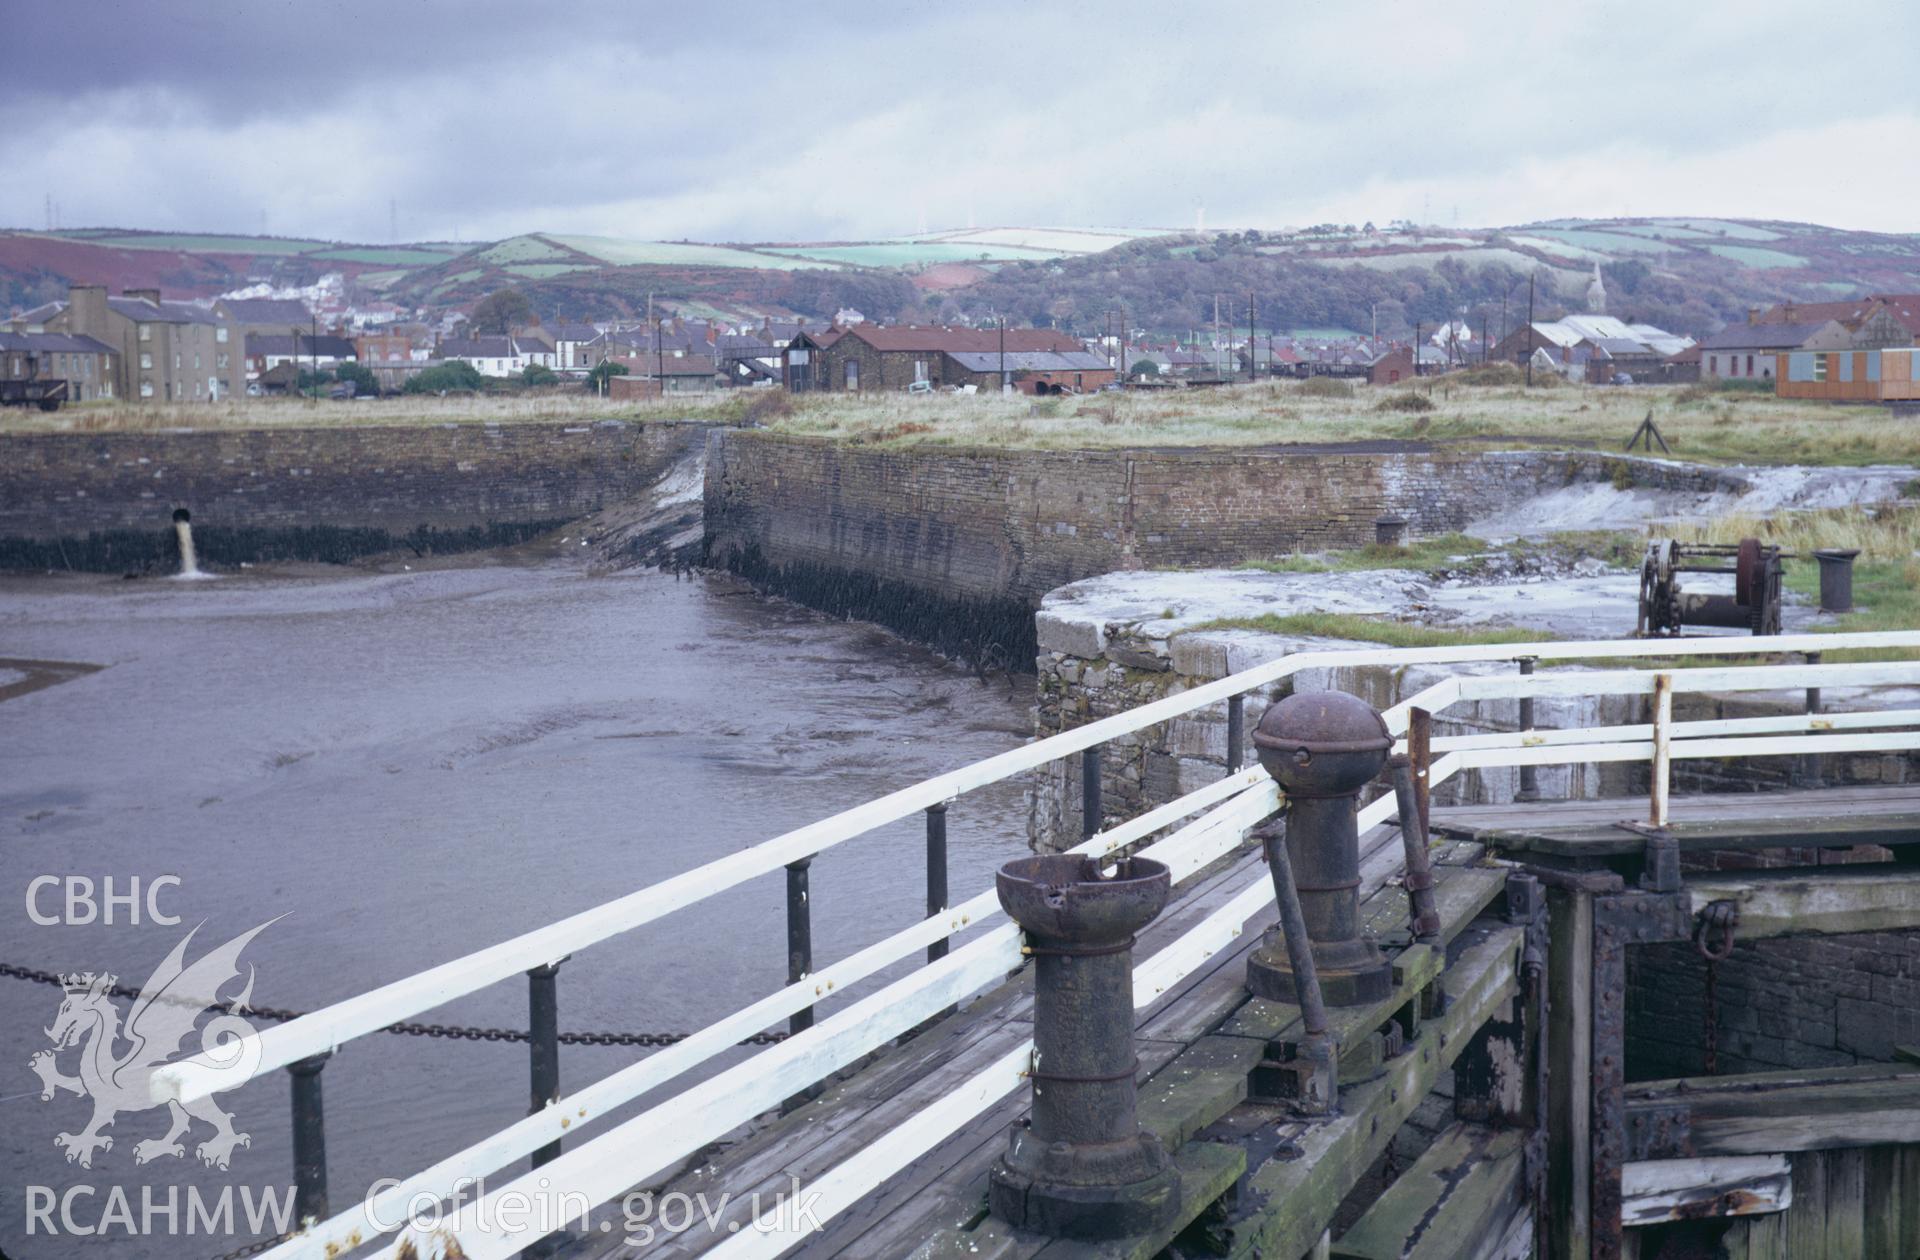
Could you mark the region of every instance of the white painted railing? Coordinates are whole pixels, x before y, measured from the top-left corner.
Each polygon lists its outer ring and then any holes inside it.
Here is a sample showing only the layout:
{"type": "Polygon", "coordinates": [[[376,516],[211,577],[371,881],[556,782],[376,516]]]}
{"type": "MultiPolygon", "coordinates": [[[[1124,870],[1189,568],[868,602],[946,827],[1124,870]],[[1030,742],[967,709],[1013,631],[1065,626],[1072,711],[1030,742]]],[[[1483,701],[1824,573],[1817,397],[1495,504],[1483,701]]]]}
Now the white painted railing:
{"type": "MultiPolygon", "coordinates": [[[[567,955],[959,795],[1312,669],[1836,651],[1854,648],[1920,649],[1920,631],[1867,634],[1487,645],[1413,650],[1359,649],[1294,654],[928,780],[544,927],[262,1032],[229,1061],[253,1065],[241,1072],[198,1057],[164,1068],[154,1078],[155,1100],[203,1098],[567,955]]],[[[1020,961],[1017,932],[1006,925],[572,1150],[466,1209],[449,1227],[468,1256],[508,1255],[531,1235],[501,1235],[497,1196],[587,1195],[597,1205],[697,1149],[995,980],[1020,961]]],[[[462,1181],[485,1176],[713,1058],[742,1039],[999,911],[990,889],[791,984],[400,1182],[373,1200],[336,1214],[269,1252],[273,1257],[328,1257],[369,1238],[369,1217],[390,1222],[422,1199],[449,1196],[462,1181]]],[[[1804,719],[1742,719],[1766,727],[1721,723],[1604,727],[1577,734],[1528,732],[1434,740],[1431,786],[1469,767],[1700,756],[1752,755],[1915,747],[1920,733],[1905,729],[1843,734],[1836,714],[1804,719]]],[[[1386,712],[1389,730],[1402,735],[1415,707],[1436,711],[1465,699],[1653,693],[1657,672],[1681,692],[1920,684],[1920,662],[1854,665],[1791,665],[1450,677],[1386,712]]],[[[1199,814],[1146,850],[1183,877],[1243,845],[1247,828],[1277,807],[1277,791],[1258,769],[1246,769],[1093,837],[1079,850],[1108,854],[1199,814]]],[[[1257,880],[1219,911],[1136,969],[1136,991],[1143,1005],[1233,942],[1247,919],[1266,905],[1267,891],[1257,880]]],[[[1870,721],[1846,715],[1847,728],[1916,726],[1915,711],[1901,710],[1870,721]]],[[[940,1103],[940,1116],[966,1122],[956,1097],[982,1097],[971,1082],[940,1103]]],[[[1363,827],[1387,820],[1393,803],[1387,797],[1362,809],[1363,827]]],[[[851,1172],[835,1182],[836,1194],[864,1180],[851,1172]]],[[[860,1167],[882,1167],[887,1160],[869,1149],[860,1167]]],[[[432,1237],[411,1237],[432,1255],[432,1237]]],[[[557,1199],[544,1220],[558,1221],[557,1199]]]]}

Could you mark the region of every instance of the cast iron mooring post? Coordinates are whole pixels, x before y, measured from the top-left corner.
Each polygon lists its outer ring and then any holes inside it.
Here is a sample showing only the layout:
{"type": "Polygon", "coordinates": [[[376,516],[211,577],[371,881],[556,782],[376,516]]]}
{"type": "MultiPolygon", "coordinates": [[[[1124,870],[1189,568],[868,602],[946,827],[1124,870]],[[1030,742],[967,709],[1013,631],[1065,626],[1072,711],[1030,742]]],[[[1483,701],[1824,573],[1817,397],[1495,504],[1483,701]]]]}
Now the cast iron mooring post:
{"type": "MultiPolygon", "coordinates": [[[[1362,934],[1358,909],[1360,874],[1356,812],[1358,791],[1381,772],[1393,741],[1379,712],[1355,697],[1339,692],[1296,693],[1267,709],[1252,736],[1262,764],[1279,783],[1286,797],[1285,838],[1268,835],[1270,861],[1274,845],[1286,844],[1325,1001],[1338,1007],[1385,999],[1392,990],[1391,966],[1374,941],[1362,934]]],[[[1283,932],[1272,928],[1248,960],[1248,987],[1255,996],[1274,1001],[1295,1001],[1296,986],[1283,932]]],[[[1278,883],[1282,868],[1275,863],[1276,899],[1284,895],[1278,883]]]]}
{"type": "Polygon", "coordinates": [[[1179,1208],[1179,1178],[1160,1139],[1137,1126],[1131,949],[1136,931],[1154,918],[1168,899],[1171,881],[1166,865],[1139,857],[1121,860],[1112,878],[1102,878],[1097,862],[1085,855],[1065,854],[1018,859],[1003,866],[997,876],[997,892],[1004,911],[1025,930],[1036,965],[1031,1117],[1012,1129],[1008,1150],[992,1169],[989,1186],[992,1210],[1017,1227],[1052,1235],[1096,1239],[1139,1235],[1169,1221],[1179,1208]]]}

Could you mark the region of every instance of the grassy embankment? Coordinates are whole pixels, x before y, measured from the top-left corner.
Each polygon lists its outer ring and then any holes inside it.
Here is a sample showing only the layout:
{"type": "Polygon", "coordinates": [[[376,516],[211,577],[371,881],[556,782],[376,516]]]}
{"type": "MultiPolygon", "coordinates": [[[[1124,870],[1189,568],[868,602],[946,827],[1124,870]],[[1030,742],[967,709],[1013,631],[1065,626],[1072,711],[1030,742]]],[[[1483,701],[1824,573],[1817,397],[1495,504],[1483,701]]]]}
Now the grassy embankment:
{"type": "Polygon", "coordinates": [[[0,413],[0,431],[102,431],[192,427],[294,427],[303,425],[586,422],[596,419],[688,419],[756,423],[779,432],[872,446],[1062,450],[1165,446],[1257,446],[1386,440],[1498,447],[1573,448],[1617,452],[1650,409],[1675,458],[1713,462],[1837,464],[1920,463],[1920,425],[1892,421],[1882,408],[1782,401],[1759,391],[1702,387],[1538,387],[1443,380],[1389,389],[1324,379],[1043,399],[992,395],[820,394],[794,396],[756,389],[615,404],[578,393],[534,391],[452,398],[410,397],[348,403],[253,398],[203,405],[83,404],[50,414],[12,408],[0,413]]]}

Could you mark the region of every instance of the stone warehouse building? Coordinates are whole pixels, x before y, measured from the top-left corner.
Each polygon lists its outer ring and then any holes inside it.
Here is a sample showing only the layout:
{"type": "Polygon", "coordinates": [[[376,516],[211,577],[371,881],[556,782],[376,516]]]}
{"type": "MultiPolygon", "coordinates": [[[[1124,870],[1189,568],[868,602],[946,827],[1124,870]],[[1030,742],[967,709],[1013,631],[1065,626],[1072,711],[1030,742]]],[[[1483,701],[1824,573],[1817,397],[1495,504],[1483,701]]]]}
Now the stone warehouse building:
{"type": "Polygon", "coordinates": [[[30,333],[65,333],[96,340],[111,349],[114,369],[112,397],[158,402],[211,401],[241,394],[245,388],[244,341],[237,325],[208,308],[192,303],[162,299],[159,290],[128,290],[119,297],[109,296],[105,286],[71,286],[68,301],[45,304],[10,321],[10,331],[30,333]]]}
{"type": "MultiPolygon", "coordinates": [[[[885,327],[863,323],[845,329],[798,333],[782,354],[783,377],[789,389],[855,392],[904,390],[919,382],[934,388],[968,384],[997,386],[999,352],[1006,351],[1011,374],[1013,358],[1023,353],[1085,355],[1081,341],[1060,331],[1035,329],[979,329],[913,325],[885,327]],[[951,356],[993,354],[994,364],[983,383],[980,370],[964,366],[951,356]]],[[[1101,358],[1098,369],[1051,364],[1042,371],[1090,373],[1097,370],[1112,371],[1101,358]]]]}

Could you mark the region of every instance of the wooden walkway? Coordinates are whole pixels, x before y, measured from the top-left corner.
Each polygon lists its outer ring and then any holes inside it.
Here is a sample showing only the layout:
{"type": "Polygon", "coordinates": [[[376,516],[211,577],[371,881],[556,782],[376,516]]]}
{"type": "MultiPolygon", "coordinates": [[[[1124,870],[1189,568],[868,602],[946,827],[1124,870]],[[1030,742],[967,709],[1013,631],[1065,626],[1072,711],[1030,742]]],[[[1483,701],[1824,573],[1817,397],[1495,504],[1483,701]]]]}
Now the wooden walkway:
{"type": "MultiPolygon", "coordinates": [[[[719,1223],[653,1242],[648,1256],[698,1256],[729,1236],[731,1224],[746,1229],[753,1192],[761,1193],[763,1211],[799,1177],[802,1186],[943,1096],[956,1083],[1031,1038],[1031,972],[1024,972],[829,1089],[818,1099],[774,1121],[655,1188],[657,1198],[673,1192],[734,1195],[719,1223]]],[[[1268,1040],[1295,1023],[1295,1007],[1249,1000],[1244,987],[1246,957],[1276,916],[1271,904],[1248,922],[1238,947],[1222,952],[1137,1016],[1136,1027],[1142,1078],[1141,1120],[1175,1147],[1244,1099],[1247,1074],[1268,1040]],[[1155,1107],[1155,1085],[1178,1057],[1181,1084],[1194,1080],[1208,1051],[1236,1050],[1240,1059],[1221,1066],[1218,1103],[1195,1114],[1173,1115],[1155,1107]],[[1259,1037],[1241,1036],[1228,1048],[1203,1044],[1244,1007],[1261,1008],[1259,1037]]],[[[1005,1147],[1007,1131],[1027,1110],[1022,1089],[888,1182],[790,1254],[895,1260],[935,1242],[945,1231],[995,1229],[984,1217],[986,1170],[1005,1147]]],[[[1166,911],[1139,936],[1135,959],[1148,958],[1269,872],[1258,849],[1240,852],[1189,880],[1166,911]]],[[[1407,902],[1393,879],[1402,867],[1398,829],[1382,825],[1362,836],[1362,910],[1385,946],[1406,945],[1407,902]]],[[[1501,893],[1504,872],[1475,868],[1484,850],[1477,844],[1446,843],[1435,850],[1440,898],[1453,933],[1501,893]]],[[[630,1254],[616,1221],[614,1232],[576,1240],[561,1252],[570,1260],[630,1254]]],[[[971,1236],[957,1254],[1003,1254],[971,1236]]],[[[1438,958],[1408,981],[1416,988],[1440,968],[1438,958]]],[[[1230,1182],[1242,1169],[1213,1171],[1230,1182]]]]}
{"type": "MultiPolygon", "coordinates": [[[[1382,1004],[1332,1012],[1344,1056],[1352,1054],[1446,970],[1447,1001],[1427,1016],[1442,1032],[1412,1052],[1374,1064],[1376,1079],[1351,1086],[1344,1059],[1340,1118],[1300,1122],[1281,1105],[1248,1102],[1248,1076],[1273,1046],[1298,1032],[1296,1008],[1249,998],[1243,986],[1247,956],[1275,916],[1270,904],[1248,921],[1239,942],[1137,1015],[1142,1123],[1175,1150],[1195,1212],[1237,1185],[1239,1201],[1264,1205],[1255,1226],[1235,1232],[1229,1255],[1299,1256],[1313,1246],[1338,1203],[1478,1029],[1519,992],[1521,930],[1476,917],[1499,908],[1507,868],[1490,864],[1489,851],[1533,836],[1535,858],[1549,853],[1553,836],[1586,853],[1636,849],[1645,841],[1617,824],[1640,816],[1643,800],[1607,800],[1435,808],[1437,893],[1446,926],[1446,951],[1408,945],[1406,896],[1394,881],[1402,866],[1397,828],[1378,826],[1361,837],[1363,914],[1390,952],[1397,945],[1395,993],[1382,1004]],[[1274,1208],[1298,1200],[1297,1217],[1274,1208]],[[1268,1156],[1250,1168],[1248,1150],[1268,1156]]],[[[774,1198],[813,1181],[1031,1037],[1031,972],[1027,970],[826,1089],[822,1095],[652,1187],[656,1202],[668,1193],[731,1195],[725,1213],[675,1236],[657,1235],[644,1254],[663,1257],[699,1256],[749,1225],[754,1193],[768,1211],[774,1198]]],[[[1173,1236],[1142,1240],[1129,1252],[1014,1234],[985,1213],[986,1175],[1028,1102],[1022,1088],[898,1174],[788,1254],[882,1260],[902,1258],[1153,1255],[1173,1236]]],[[[1920,786],[1676,798],[1671,812],[1682,846],[1730,847],[1729,831],[1799,830],[1810,844],[1833,844],[1839,820],[1872,840],[1877,817],[1904,816],[1899,826],[1920,829],[1920,786]]],[[[1258,850],[1242,850],[1189,880],[1163,915],[1141,934],[1135,959],[1149,957],[1268,873],[1258,850]]],[[[1512,1204],[1509,1217],[1473,1228],[1504,1235],[1514,1254],[1527,1254],[1533,1221],[1519,1206],[1517,1145],[1470,1124],[1450,1130],[1429,1156],[1470,1150],[1510,1186],[1474,1202],[1512,1204]]],[[[612,1232],[591,1231],[560,1248],[567,1260],[632,1255],[616,1215],[612,1232]]],[[[1360,1230],[1335,1255],[1369,1255],[1360,1230]]],[[[1432,1180],[1443,1200],[1456,1179],[1436,1166],[1432,1180]]]]}

